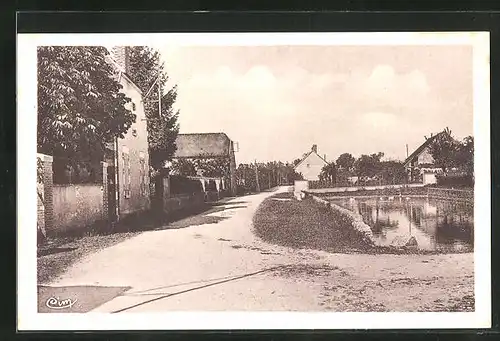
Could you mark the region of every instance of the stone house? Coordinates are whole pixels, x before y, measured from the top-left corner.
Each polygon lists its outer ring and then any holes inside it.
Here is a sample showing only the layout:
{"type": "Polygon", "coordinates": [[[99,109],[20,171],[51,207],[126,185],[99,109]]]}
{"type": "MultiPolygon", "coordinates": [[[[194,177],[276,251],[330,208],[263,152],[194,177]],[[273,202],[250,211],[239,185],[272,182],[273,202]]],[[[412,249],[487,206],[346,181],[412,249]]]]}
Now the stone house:
{"type": "MultiPolygon", "coordinates": [[[[228,137],[225,133],[221,132],[217,133],[198,133],[178,134],[176,141],[176,150],[173,157],[174,160],[185,159],[208,159],[221,158],[229,161],[229,178],[220,181],[228,182],[231,193],[234,197],[236,194],[236,170],[235,147],[235,142],[228,137]]],[[[217,187],[219,188],[220,183],[217,187]]]]}

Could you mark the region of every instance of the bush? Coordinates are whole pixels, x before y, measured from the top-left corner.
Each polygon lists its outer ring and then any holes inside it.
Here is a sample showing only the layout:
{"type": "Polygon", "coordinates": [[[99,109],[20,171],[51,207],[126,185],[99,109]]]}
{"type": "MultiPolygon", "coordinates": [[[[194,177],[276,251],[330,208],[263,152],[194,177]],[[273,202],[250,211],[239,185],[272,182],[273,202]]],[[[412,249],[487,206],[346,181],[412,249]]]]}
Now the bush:
{"type": "Polygon", "coordinates": [[[203,187],[200,181],[194,179],[190,179],[186,177],[178,175],[170,175],[170,188],[171,194],[186,194],[199,193],[203,192],[203,187]]]}
{"type": "Polygon", "coordinates": [[[473,187],[474,185],[474,181],[472,177],[473,176],[461,174],[454,175],[456,174],[451,175],[449,174],[447,175],[436,175],[437,184],[438,186],[455,187],[473,187]]]}
{"type": "Polygon", "coordinates": [[[206,189],[207,193],[209,191],[217,191],[217,188],[215,180],[209,180],[207,186],[206,184],[206,189]]]}

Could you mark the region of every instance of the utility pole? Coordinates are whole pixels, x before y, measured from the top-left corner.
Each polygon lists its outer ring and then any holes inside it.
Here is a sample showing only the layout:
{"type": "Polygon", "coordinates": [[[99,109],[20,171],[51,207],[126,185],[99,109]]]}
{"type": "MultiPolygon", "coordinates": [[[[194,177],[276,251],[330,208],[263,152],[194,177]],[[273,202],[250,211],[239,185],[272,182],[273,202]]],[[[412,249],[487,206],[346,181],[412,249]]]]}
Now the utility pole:
{"type": "Polygon", "coordinates": [[[258,172],[257,163],[255,159],[255,168],[256,184],[256,191],[259,192],[260,192],[259,176],[258,172]]]}
{"type": "Polygon", "coordinates": [[[160,82],[158,82],[158,110],[159,108],[158,116],[161,117],[161,89],[160,82]]]}
{"type": "Polygon", "coordinates": [[[236,170],[236,164],[235,157],[234,142],[230,140],[230,156],[229,154],[230,162],[230,178],[231,192],[233,196],[237,196],[237,191],[236,170]]]}

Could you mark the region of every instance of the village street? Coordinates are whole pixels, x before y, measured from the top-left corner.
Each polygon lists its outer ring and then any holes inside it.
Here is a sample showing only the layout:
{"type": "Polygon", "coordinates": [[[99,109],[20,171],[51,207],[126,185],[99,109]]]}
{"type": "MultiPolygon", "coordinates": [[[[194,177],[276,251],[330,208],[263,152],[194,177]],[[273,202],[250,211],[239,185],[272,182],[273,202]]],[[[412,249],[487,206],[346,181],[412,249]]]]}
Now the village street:
{"type": "Polygon", "coordinates": [[[277,192],[288,191],[289,187],[281,187],[276,191],[244,196],[227,200],[220,211],[203,214],[170,224],[166,229],[146,232],[86,257],[48,285],[53,297],[78,299],[73,310],[100,312],[155,312],[176,310],[193,311],[235,310],[258,311],[268,310],[311,311],[327,310],[338,311],[442,311],[473,294],[473,254],[414,255],[332,254],[320,251],[295,249],[267,244],[252,234],[252,218],[260,203],[277,192]]]}

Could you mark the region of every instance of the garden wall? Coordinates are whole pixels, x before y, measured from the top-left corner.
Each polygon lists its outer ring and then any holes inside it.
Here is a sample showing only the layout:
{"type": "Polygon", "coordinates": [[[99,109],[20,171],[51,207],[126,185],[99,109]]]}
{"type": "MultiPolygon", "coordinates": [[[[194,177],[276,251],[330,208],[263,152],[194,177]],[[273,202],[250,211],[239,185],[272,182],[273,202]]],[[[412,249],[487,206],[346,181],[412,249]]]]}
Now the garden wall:
{"type": "Polygon", "coordinates": [[[88,226],[100,220],[104,219],[103,210],[103,190],[102,186],[93,184],[82,184],[78,185],[53,185],[53,206],[54,222],[53,231],[58,232],[63,232],[88,226]]]}
{"type": "Polygon", "coordinates": [[[196,211],[202,208],[205,204],[205,194],[202,189],[201,183],[197,180],[190,179],[182,177],[174,177],[168,176],[163,179],[163,212],[167,214],[167,215],[182,211],[196,211]]]}

